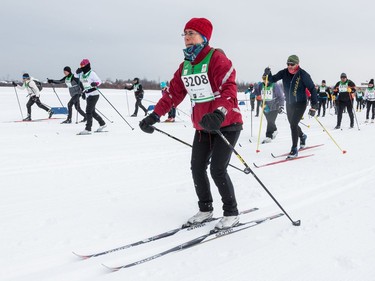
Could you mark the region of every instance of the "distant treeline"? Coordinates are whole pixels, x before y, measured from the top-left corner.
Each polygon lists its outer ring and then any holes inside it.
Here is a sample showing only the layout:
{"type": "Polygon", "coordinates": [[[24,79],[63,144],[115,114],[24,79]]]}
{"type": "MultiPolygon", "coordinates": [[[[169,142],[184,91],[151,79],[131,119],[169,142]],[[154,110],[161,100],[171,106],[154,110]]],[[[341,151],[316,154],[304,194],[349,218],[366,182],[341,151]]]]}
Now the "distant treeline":
{"type": "MultiPolygon", "coordinates": [[[[129,80],[116,79],[115,81],[107,80],[101,84],[99,88],[108,89],[124,89],[126,83],[130,83],[133,81],[129,80]]],[[[145,78],[141,79],[140,80],[140,81],[142,85],[145,90],[160,90],[160,82],[153,80],[149,80],[145,78]]],[[[249,84],[250,83],[241,82],[237,82],[238,89],[239,93],[244,91],[248,88],[249,84]]],[[[0,87],[3,86],[12,86],[12,82],[10,81],[3,81],[1,82],[0,83],[0,87]]],[[[66,87],[65,84],[53,84],[54,88],[59,88],[66,87]]],[[[52,85],[47,83],[43,83],[43,87],[48,88],[52,87],[52,85]]],[[[22,83],[18,81],[19,85],[20,84],[22,83]]]]}

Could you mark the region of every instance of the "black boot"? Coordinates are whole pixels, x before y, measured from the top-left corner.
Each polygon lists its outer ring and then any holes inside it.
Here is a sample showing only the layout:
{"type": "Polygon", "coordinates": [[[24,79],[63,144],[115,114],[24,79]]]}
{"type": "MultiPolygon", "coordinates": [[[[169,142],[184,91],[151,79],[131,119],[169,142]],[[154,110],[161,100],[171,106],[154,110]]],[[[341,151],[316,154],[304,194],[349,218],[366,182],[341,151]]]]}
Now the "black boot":
{"type": "Polygon", "coordinates": [[[31,121],[32,119],[31,120],[31,116],[29,113],[27,117],[22,120],[25,121],[31,121]]]}
{"type": "Polygon", "coordinates": [[[68,124],[72,123],[71,119],[67,119],[60,124],[68,124]]]}

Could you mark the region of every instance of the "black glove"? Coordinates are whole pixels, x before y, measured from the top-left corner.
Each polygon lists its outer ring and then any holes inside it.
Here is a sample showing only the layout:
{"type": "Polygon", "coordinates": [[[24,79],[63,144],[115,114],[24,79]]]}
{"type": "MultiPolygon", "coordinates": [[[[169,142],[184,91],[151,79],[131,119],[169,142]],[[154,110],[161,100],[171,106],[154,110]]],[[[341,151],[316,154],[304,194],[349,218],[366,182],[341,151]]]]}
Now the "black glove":
{"type": "Polygon", "coordinates": [[[283,113],[284,109],[283,105],[282,107],[281,105],[278,110],[278,113],[281,114],[283,113]]]}
{"type": "Polygon", "coordinates": [[[12,84],[15,88],[17,86],[16,82],[12,81],[12,84]]]}
{"type": "Polygon", "coordinates": [[[82,72],[82,68],[79,68],[76,70],[76,74],[80,74],[82,72]]]}
{"type": "Polygon", "coordinates": [[[85,100],[86,100],[86,91],[83,91],[81,94],[82,99],[85,100]]]}
{"type": "Polygon", "coordinates": [[[265,68],[263,76],[269,76],[271,72],[271,70],[268,66],[267,68],[265,68]]]}
{"type": "Polygon", "coordinates": [[[146,117],[141,121],[140,121],[139,125],[142,131],[143,131],[150,134],[154,132],[154,128],[151,126],[158,122],[160,122],[160,118],[156,113],[152,112],[151,114],[146,117]]]}
{"type": "Polygon", "coordinates": [[[91,85],[91,87],[97,87],[97,82],[93,82],[89,85],[91,85]]]}
{"type": "Polygon", "coordinates": [[[55,82],[51,79],[48,79],[47,77],[47,82],[52,84],[53,83],[55,82]]]}
{"type": "Polygon", "coordinates": [[[200,126],[207,131],[215,131],[220,129],[221,125],[225,118],[225,116],[223,112],[217,109],[212,113],[208,113],[203,116],[201,121],[199,123],[200,126]]]}
{"type": "Polygon", "coordinates": [[[309,115],[313,117],[315,116],[316,110],[315,108],[311,107],[308,112],[309,115]]]}

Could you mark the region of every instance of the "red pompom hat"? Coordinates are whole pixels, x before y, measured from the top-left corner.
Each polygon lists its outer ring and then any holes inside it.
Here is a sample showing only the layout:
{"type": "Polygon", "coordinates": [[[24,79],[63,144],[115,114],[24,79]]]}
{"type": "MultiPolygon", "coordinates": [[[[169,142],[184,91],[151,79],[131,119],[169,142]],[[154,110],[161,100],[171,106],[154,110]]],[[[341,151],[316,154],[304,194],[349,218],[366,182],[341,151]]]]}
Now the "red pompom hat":
{"type": "Polygon", "coordinates": [[[202,35],[207,38],[208,42],[210,39],[212,34],[213,28],[212,24],[211,23],[208,19],[204,18],[193,18],[187,22],[185,26],[184,31],[187,29],[191,29],[196,31],[202,35]]]}
{"type": "Polygon", "coordinates": [[[81,67],[83,67],[91,63],[90,62],[88,59],[83,59],[80,64],[81,67]]]}

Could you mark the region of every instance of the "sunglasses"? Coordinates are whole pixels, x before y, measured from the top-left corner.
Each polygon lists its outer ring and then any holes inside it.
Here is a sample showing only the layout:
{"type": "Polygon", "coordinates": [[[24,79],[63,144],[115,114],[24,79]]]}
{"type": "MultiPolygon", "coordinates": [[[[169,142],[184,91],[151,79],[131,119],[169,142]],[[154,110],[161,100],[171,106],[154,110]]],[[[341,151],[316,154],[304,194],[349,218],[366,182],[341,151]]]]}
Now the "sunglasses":
{"type": "Polygon", "coordinates": [[[295,66],[297,64],[293,63],[287,63],[287,66],[295,66]]]}

